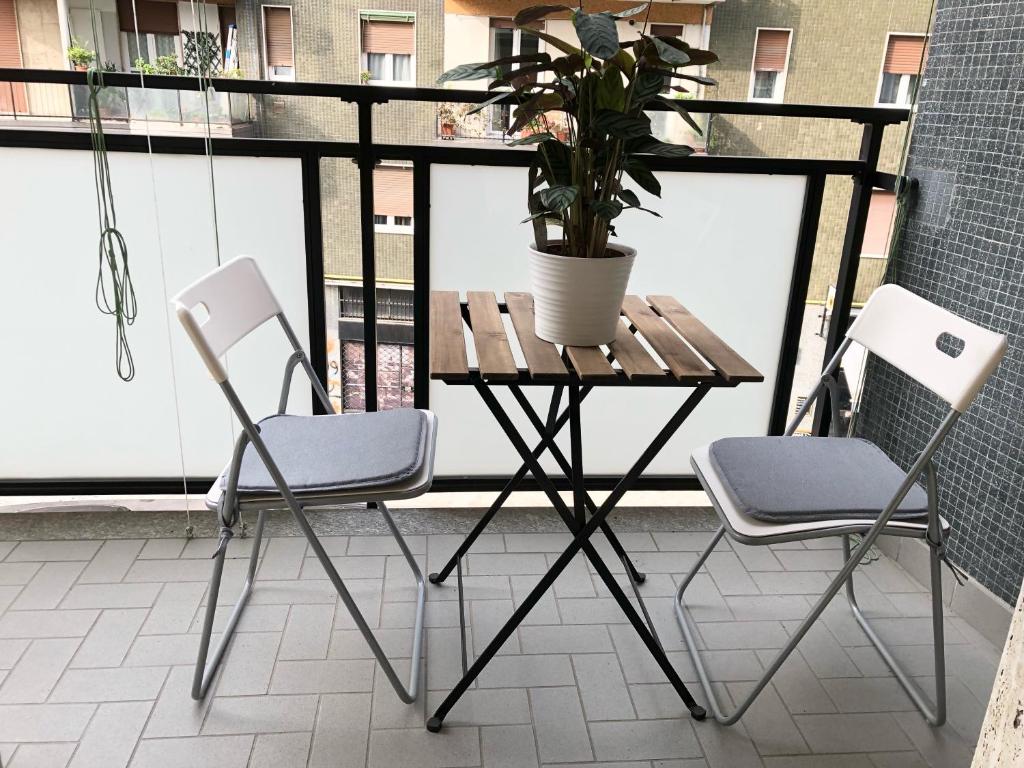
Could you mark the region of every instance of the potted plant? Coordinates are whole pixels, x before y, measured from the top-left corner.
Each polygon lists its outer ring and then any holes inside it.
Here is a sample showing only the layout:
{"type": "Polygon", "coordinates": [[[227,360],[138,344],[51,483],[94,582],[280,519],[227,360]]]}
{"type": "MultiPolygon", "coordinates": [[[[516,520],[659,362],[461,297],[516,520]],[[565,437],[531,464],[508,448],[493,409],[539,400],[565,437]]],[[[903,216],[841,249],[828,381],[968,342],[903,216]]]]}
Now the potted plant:
{"type": "MultiPolygon", "coordinates": [[[[650,2],[624,11],[591,13],[559,4],[525,8],[513,18],[516,29],[544,40],[550,51],[512,56],[485,63],[465,64],[444,73],[438,82],[491,79],[490,89],[510,88],[517,104],[507,134],[512,136],[549,112],[563,112],[567,134],[564,141],[546,129],[514,140],[509,144],[534,144],[538,149],[529,170],[528,209],[535,233],[529,256],[538,337],[556,343],[581,346],[609,343],[614,337],[636,250],[625,245],[609,243],[609,236],[616,236],[616,220],[626,209],[646,210],[629,182],[658,197],[661,187],[647,163],[646,156],[683,157],[693,153],[693,148],[654,139],[645,109],[658,101],[677,112],[694,130],[700,130],[681,102],[661,93],[676,78],[714,86],[713,79],[681,70],[718,61],[714,53],[692,47],[675,37],[648,34],[650,2]],[[554,13],[570,12],[579,43],[570,43],[533,27],[538,21],[554,13]],[[637,39],[620,42],[616,21],[646,14],[637,39]],[[549,239],[548,224],[561,230],[549,239]]],[[[474,111],[509,95],[509,90],[501,90],[474,111]]]]}
{"type": "Polygon", "coordinates": [[[441,139],[454,140],[457,128],[461,123],[465,111],[461,105],[456,104],[449,102],[441,102],[438,107],[438,116],[441,134],[441,139]]]}
{"type": "Polygon", "coordinates": [[[368,70],[363,70],[359,72],[360,83],[364,85],[369,84],[372,78],[372,72],[368,70]]]}
{"type": "Polygon", "coordinates": [[[67,56],[74,69],[78,71],[85,71],[96,59],[96,53],[76,38],[72,38],[71,46],[67,50],[67,56]]]}

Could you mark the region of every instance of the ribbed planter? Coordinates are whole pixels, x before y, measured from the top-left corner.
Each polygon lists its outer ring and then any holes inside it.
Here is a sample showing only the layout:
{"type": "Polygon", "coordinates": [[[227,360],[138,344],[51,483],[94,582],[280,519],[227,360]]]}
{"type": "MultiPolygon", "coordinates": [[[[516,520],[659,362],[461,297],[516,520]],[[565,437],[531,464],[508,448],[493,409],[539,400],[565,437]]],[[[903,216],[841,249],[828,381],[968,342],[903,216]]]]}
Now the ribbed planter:
{"type": "Polygon", "coordinates": [[[531,246],[529,259],[535,316],[535,333],[541,339],[558,344],[574,346],[592,346],[610,343],[615,337],[623,300],[636,253],[635,249],[609,244],[608,249],[619,252],[621,256],[602,258],[580,258],[544,253],[531,246]]]}

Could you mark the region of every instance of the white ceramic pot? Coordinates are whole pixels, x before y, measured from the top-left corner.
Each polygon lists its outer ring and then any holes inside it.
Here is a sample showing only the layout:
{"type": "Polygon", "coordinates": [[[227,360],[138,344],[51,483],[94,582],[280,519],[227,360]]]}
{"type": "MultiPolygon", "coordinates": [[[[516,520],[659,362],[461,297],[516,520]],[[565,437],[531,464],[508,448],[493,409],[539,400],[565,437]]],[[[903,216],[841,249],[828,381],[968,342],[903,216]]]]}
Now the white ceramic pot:
{"type": "Polygon", "coordinates": [[[636,253],[635,249],[611,244],[607,249],[619,252],[620,256],[601,258],[585,258],[569,257],[541,252],[531,245],[529,259],[535,316],[535,333],[539,338],[558,344],[574,346],[592,346],[610,343],[614,339],[624,296],[636,253]]]}

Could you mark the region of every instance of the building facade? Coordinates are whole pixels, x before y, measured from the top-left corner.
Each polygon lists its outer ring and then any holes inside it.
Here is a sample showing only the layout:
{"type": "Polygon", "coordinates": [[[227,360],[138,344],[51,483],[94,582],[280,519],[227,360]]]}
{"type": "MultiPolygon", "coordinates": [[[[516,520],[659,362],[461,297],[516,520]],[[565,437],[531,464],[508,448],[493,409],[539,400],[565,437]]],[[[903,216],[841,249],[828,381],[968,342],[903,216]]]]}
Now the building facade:
{"type": "MultiPolygon", "coordinates": [[[[721,57],[711,73],[720,84],[707,95],[725,100],[865,106],[910,106],[917,84],[932,4],[931,0],[827,0],[789,0],[780,3],[761,0],[727,0],[715,6],[709,46],[721,57]]],[[[714,116],[707,151],[716,154],[787,157],[856,158],[862,134],[859,125],[814,119],[729,116],[714,116]]],[[[837,275],[853,180],[830,178],[826,186],[808,300],[824,302],[837,275]]],[[[893,201],[891,193],[875,191],[858,279],[857,301],[863,301],[882,280],[893,201]]],[[[886,129],[879,170],[896,173],[909,127],[905,124],[886,129]]]]}

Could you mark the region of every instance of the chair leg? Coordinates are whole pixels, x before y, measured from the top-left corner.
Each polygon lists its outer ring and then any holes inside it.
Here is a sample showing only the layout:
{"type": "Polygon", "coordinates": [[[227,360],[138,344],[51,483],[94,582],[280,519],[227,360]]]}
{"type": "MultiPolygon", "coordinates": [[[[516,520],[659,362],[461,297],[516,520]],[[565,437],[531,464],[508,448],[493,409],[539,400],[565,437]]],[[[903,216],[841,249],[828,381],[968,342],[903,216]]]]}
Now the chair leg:
{"type": "Polygon", "coordinates": [[[214,567],[207,595],[207,603],[194,675],[191,695],[194,700],[200,700],[204,698],[212,680],[217,671],[243,611],[250,597],[256,573],[265,521],[265,511],[259,511],[246,579],[238,599],[230,615],[224,631],[211,659],[207,662],[208,655],[215,617],[228,541],[222,538],[217,552],[214,557],[214,567]]]}
{"type": "Polygon", "coordinates": [[[425,582],[417,563],[384,503],[379,501],[375,503],[385,520],[415,578],[417,586],[417,599],[413,633],[413,647],[409,681],[407,686],[403,684],[383,650],[329,557],[313,531],[300,507],[296,506],[291,507],[294,516],[335,588],[399,698],[406,703],[414,702],[418,694],[420,675],[420,665],[423,637],[423,619],[425,603],[425,582]]]}
{"type": "MultiPolygon", "coordinates": [[[[847,584],[847,596],[853,615],[880,655],[927,721],[934,726],[942,726],[946,719],[946,699],[943,609],[941,579],[941,562],[937,547],[928,541],[930,553],[930,567],[935,675],[936,685],[934,708],[919,687],[905,672],[864,615],[856,600],[852,575],[847,584]]],[[[842,537],[844,558],[849,560],[851,548],[848,535],[842,537]]]]}

